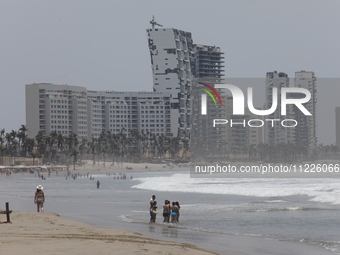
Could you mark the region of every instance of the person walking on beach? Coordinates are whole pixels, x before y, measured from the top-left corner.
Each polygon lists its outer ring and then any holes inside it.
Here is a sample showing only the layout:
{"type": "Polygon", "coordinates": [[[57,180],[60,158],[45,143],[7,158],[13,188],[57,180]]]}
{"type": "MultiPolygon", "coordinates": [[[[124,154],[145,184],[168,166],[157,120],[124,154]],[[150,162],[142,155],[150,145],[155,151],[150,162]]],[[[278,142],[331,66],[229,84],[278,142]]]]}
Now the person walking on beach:
{"type": "Polygon", "coordinates": [[[34,203],[37,204],[37,212],[44,212],[44,208],[43,207],[45,200],[44,192],[42,191],[43,189],[44,188],[40,185],[37,186],[37,191],[35,193],[34,203]]]}
{"type": "Polygon", "coordinates": [[[99,189],[100,185],[99,179],[97,182],[97,189],[99,189]]]}
{"type": "Polygon", "coordinates": [[[169,223],[171,209],[170,208],[170,201],[166,200],[165,199],[165,204],[163,206],[163,215],[164,219],[163,222],[165,222],[169,223]]]}

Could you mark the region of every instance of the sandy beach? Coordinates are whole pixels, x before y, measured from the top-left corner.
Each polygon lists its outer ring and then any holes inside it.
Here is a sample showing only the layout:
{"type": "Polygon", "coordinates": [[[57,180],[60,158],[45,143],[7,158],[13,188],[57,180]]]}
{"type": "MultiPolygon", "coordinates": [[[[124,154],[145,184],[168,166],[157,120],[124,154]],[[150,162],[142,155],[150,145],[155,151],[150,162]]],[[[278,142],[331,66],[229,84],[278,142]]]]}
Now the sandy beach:
{"type": "MultiPolygon", "coordinates": [[[[109,229],[97,228],[89,224],[60,217],[58,214],[46,212],[44,213],[13,211],[10,215],[11,223],[6,223],[6,214],[0,214],[0,238],[1,250],[0,254],[34,254],[43,252],[45,254],[78,254],[123,254],[162,254],[166,255],[177,254],[191,255],[192,254],[198,255],[219,254],[217,253],[203,249],[190,244],[163,241],[143,236],[142,234],[119,229],[109,229]]],[[[82,166],[77,166],[75,171],[71,165],[69,171],[73,174],[86,174],[125,173],[128,177],[138,171],[156,171],[169,170],[170,166],[164,167],[164,164],[149,164],[125,163],[121,165],[110,166],[107,162],[105,167],[101,164],[92,165],[92,161],[88,161],[82,166]],[[148,168],[144,169],[147,164],[148,168]]],[[[1,175],[3,177],[17,178],[23,176],[32,175],[27,172],[23,173],[12,173],[11,176],[1,175]]],[[[47,177],[47,171],[39,172],[47,177]]],[[[59,171],[59,175],[65,174],[67,171],[59,171]]],[[[55,176],[56,172],[52,171],[51,176],[55,176]]]]}
{"type": "MultiPolygon", "coordinates": [[[[140,234],[123,230],[97,228],[88,224],[63,218],[54,213],[19,212],[15,211],[10,215],[11,223],[6,223],[6,214],[0,214],[0,238],[1,250],[0,254],[34,254],[43,252],[45,254],[112,254],[179,254],[198,255],[219,254],[202,249],[190,244],[163,241],[146,237],[140,234]]],[[[164,167],[164,164],[126,163],[119,165],[110,166],[111,162],[106,162],[105,167],[102,163],[93,165],[91,161],[85,161],[84,166],[76,166],[75,171],[71,165],[69,169],[72,174],[84,174],[125,173],[129,178],[134,172],[141,171],[156,171],[169,170],[170,166],[164,167]],[[148,166],[147,170],[144,166],[148,166]]],[[[20,172],[18,173],[12,173],[10,177],[17,177],[30,175],[28,172],[24,173],[20,172]]],[[[39,172],[47,177],[47,171],[39,172]]],[[[67,171],[58,171],[59,176],[67,171]]],[[[52,171],[51,175],[56,175],[56,171],[52,171]]],[[[3,173],[2,177],[7,177],[3,173]]]]}
{"type": "MultiPolygon", "coordinates": [[[[75,255],[82,254],[94,254],[98,255],[103,254],[127,254],[160,254],[169,255],[173,254],[194,255],[205,255],[218,254],[197,247],[189,244],[178,243],[162,241],[146,237],[140,234],[122,230],[102,229],[94,227],[88,224],[70,220],[61,217],[54,213],[44,213],[22,212],[15,211],[10,215],[11,223],[4,223],[0,224],[0,238],[1,250],[0,254],[44,254],[48,255],[63,254],[75,255]]],[[[6,221],[6,215],[0,214],[1,223],[6,221]]]]}
{"type": "MultiPolygon", "coordinates": [[[[272,255],[311,254],[315,255],[330,254],[329,250],[338,248],[332,237],[332,231],[338,232],[329,226],[319,234],[313,230],[323,228],[323,216],[327,222],[334,220],[333,211],[337,209],[328,206],[304,199],[300,195],[291,199],[287,197],[279,198],[280,194],[271,187],[278,188],[281,193],[289,192],[284,182],[272,183],[261,180],[270,190],[267,197],[259,196],[263,191],[256,181],[241,182],[233,187],[239,190],[237,198],[232,194],[215,194],[216,186],[194,180],[193,184],[186,179],[181,179],[189,168],[184,166],[171,168],[162,164],[131,163],[110,167],[110,163],[93,165],[91,160],[84,165],[69,169],[71,174],[85,175],[88,173],[94,176],[95,182],[83,177],[75,181],[71,178],[65,179],[64,175],[67,171],[52,172],[49,178],[47,171],[39,172],[47,178],[42,181],[38,179],[37,170],[34,174],[14,172],[9,176],[0,175],[3,197],[0,209],[4,209],[4,202],[10,201],[11,224],[0,224],[1,249],[0,254],[31,254],[41,252],[45,254],[198,254],[233,254],[272,255]],[[156,194],[159,201],[170,198],[181,202],[184,220],[180,226],[163,226],[160,214],[156,224],[148,224],[149,216],[145,207],[151,194],[156,194]],[[36,213],[32,198],[34,189],[38,184],[42,184],[48,198],[44,213],[36,213]],[[300,228],[312,228],[309,236],[294,228],[294,219],[312,222],[300,224],[300,228]],[[245,223],[263,236],[243,236],[232,234],[243,231],[247,233],[245,223]],[[291,235],[290,228],[297,233],[293,240],[265,238],[273,233],[278,236],[291,235]],[[274,223],[284,221],[288,228],[282,230],[275,225],[272,227],[265,224],[269,221],[274,223]],[[128,180],[119,182],[111,176],[115,174],[125,173],[128,180]],[[244,187],[250,186],[255,193],[251,196],[244,192],[244,187]],[[208,186],[209,193],[201,192],[198,188],[208,186]],[[101,185],[99,190],[95,185],[96,180],[100,180],[101,185]],[[330,240],[325,249],[322,248],[324,240],[330,240]],[[170,189],[163,191],[163,185],[165,181],[170,189]],[[13,185],[18,188],[7,194],[13,185]],[[211,227],[213,232],[203,232],[211,227]],[[310,236],[316,236],[317,244],[310,236]],[[198,211],[191,211],[194,206],[198,211]],[[129,180],[131,174],[134,180],[129,180]],[[176,191],[171,190],[176,185],[176,191]],[[206,225],[204,220],[210,220],[206,225]],[[204,231],[197,231],[198,227],[204,231]],[[317,215],[319,222],[315,221],[317,215]],[[304,211],[308,211],[307,217],[304,211]]],[[[290,194],[301,194],[301,187],[306,186],[303,180],[291,183],[296,191],[289,189],[290,194]]],[[[223,179],[219,181],[227,184],[226,189],[234,183],[223,179]]],[[[6,221],[6,215],[0,213],[0,223],[6,221]]],[[[316,187],[314,192],[320,199],[320,187],[316,187]]]]}

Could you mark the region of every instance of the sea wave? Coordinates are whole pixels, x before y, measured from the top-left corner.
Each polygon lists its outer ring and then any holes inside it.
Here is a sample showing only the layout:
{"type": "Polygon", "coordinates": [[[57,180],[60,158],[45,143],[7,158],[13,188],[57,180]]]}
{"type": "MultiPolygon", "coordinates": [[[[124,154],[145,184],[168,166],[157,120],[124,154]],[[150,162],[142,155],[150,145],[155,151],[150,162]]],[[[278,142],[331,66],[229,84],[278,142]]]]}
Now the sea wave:
{"type": "MultiPolygon", "coordinates": [[[[297,195],[305,195],[311,197],[312,201],[336,204],[340,204],[340,180],[334,179],[250,179],[206,179],[190,178],[190,174],[172,174],[174,175],[168,176],[141,178],[135,178],[139,183],[133,186],[131,188],[159,191],[171,191],[201,193],[214,194],[224,194],[248,196],[263,197],[283,197],[297,195]],[[163,184],[167,182],[167,186],[163,184]]],[[[282,201],[277,199],[273,201],[282,201]]]]}

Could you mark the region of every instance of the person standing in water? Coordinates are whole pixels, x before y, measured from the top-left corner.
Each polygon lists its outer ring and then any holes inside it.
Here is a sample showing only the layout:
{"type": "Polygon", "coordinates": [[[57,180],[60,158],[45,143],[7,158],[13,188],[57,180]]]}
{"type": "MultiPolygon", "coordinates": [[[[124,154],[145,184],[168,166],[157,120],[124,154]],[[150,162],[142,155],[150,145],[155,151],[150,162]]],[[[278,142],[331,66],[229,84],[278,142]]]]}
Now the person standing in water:
{"type": "Polygon", "coordinates": [[[154,202],[156,198],[155,194],[154,196],[153,194],[152,196],[149,202],[150,202],[150,209],[152,207],[154,202]]]}
{"type": "Polygon", "coordinates": [[[176,223],[177,221],[178,211],[178,207],[176,203],[177,202],[172,202],[171,213],[171,223],[176,223]]]}
{"type": "Polygon", "coordinates": [[[165,222],[169,223],[171,209],[170,208],[170,201],[166,200],[165,199],[165,204],[163,206],[163,215],[164,219],[163,222],[165,222]]]}
{"type": "Polygon", "coordinates": [[[179,202],[176,201],[176,204],[178,208],[177,215],[177,217],[176,221],[179,222],[180,210],[181,206],[180,208],[179,202]]]}
{"type": "Polygon", "coordinates": [[[150,222],[153,223],[155,223],[156,219],[156,216],[158,212],[157,211],[157,203],[155,200],[153,203],[153,206],[150,208],[151,218],[150,222]]]}
{"type": "Polygon", "coordinates": [[[100,185],[99,179],[97,182],[97,189],[99,189],[100,185]]]}
{"type": "Polygon", "coordinates": [[[35,193],[34,203],[37,204],[37,212],[44,212],[44,206],[43,208],[45,200],[44,192],[41,190],[43,190],[43,186],[39,185],[38,184],[37,189],[35,193]]]}
{"type": "Polygon", "coordinates": [[[155,194],[154,196],[153,194],[149,202],[150,206],[150,211],[149,209],[150,213],[150,222],[152,222],[152,210],[151,210],[153,206],[154,202],[156,198],[155,194]]]}

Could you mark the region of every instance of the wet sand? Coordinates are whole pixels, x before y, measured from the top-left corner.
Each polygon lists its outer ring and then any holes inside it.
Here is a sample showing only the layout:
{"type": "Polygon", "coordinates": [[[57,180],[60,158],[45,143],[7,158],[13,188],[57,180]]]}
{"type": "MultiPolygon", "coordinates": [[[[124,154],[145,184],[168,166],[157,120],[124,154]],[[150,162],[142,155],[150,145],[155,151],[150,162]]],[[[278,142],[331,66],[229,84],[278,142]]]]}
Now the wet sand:
{"type": "MultiPolygon", "coordinates": [[[[140,254],[155,255],[161,254],[168,255],[173,254],[194,255],[204,255],[219,254],[199,248],[193,245],[187,244],[163,241],[147,237],[140,234],[123,230],[103,229],[94,227],[88,224],[66,219],[54,213],[44,213],[22,212],[15,211],[11,215],[11,223],[4,223],[0,224],[0,236],[1,254],[25,254],[29,255],[42,254],[50,255],[66,254],[73,255],[88,254],[95,255],[119,254],[123,255],[132,254],[140,254]]],[[[1,223],[5,221],[6,215],[0,214],[1,223]]]]}

